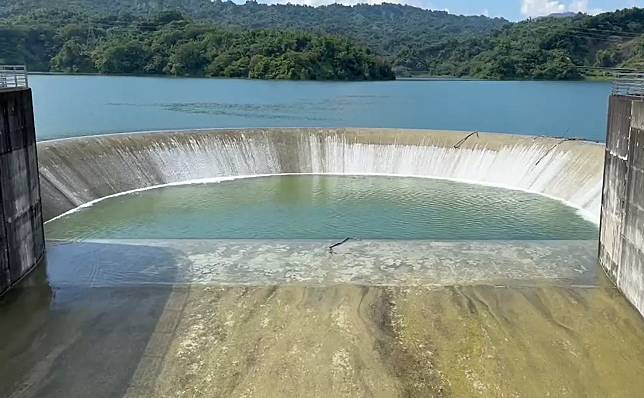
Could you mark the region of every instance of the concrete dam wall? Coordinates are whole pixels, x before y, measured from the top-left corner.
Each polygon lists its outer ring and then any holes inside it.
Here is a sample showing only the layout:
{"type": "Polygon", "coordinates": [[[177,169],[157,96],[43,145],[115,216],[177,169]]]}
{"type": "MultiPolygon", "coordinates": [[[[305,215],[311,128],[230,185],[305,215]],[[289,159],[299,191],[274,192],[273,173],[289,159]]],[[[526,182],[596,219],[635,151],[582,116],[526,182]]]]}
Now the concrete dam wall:
{"type": "Polygon", "coordinates": [[[622,96],[612,96],[610,100],[608,133],[606,149],[606,163],[600,234],[600,262],[609,275],[632,304],[644,315],[644,99],[622,96]]]}
{"type": "Polygon", "coordinates": [[[44,242],[39,185],[39,179],[31,91],[27,89],[0,89],[0,234],[0,293],[2,293],[37,265],[44,255],[44,242]]]}
{"type": "Polygon", "coordinates": [[[470,135],[464,132],[410,131],[374,129],[253,129],[145,133],[96,136],[40,142],[38,146],[45,220],[49,220],[77,207],[110,195],[160,185],[226,177],[296,173],[373,174],[445,178],[531,191],[563,200],[578,208],[595,221],[599,220],[602,186],[604,146],[591,143],[548,138],[492,134],[470,135]]]}

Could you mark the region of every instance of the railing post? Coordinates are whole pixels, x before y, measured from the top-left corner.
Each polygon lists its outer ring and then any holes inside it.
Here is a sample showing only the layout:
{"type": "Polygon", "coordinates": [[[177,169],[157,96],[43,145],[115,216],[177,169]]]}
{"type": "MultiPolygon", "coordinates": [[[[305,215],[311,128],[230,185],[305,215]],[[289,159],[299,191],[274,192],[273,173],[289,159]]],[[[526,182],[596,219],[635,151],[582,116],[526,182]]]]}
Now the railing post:
{"type": "Polygon", "coordinates": [[[634,71],[632,72],[624,72],[618,74],[613,86],[613,94],[620,95],[640,97],[644,97],[644,72],[634,71]]]}
{"type": "Polygon", "coordinates": [[[22,65],[0,65],[0,88],[17,88],[28,87],[28,81],[27,70],[26,66],[22,65]]]}

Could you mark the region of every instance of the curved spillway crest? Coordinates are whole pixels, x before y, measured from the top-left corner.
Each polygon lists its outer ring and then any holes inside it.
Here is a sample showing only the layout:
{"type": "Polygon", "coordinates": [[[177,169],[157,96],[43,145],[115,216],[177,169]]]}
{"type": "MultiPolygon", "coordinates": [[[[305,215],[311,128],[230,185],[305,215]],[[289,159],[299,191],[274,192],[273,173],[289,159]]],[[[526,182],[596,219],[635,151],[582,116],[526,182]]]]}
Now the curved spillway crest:
{"type": "Polygon", "coordinates": [[[95,137],[39,143],[45,219],[48,236],[64,238],[64,242],[48,241],[47,283],[30,283],[23,300],[5,300],[0,317],[22,328],[0,328],[0,367],[9,388],[36,396],[63,391],[82,396],[100,372],[97,395],[176,396],[207,394],[226,397],[241,392],[263,396],[319,395],[508,396],[635,396],[644,389],[644,330],[640,316],[605,281],[597,263],[597,228],[577,213],[597,218],[602,182],[603,147],[586,143],[527,137],[456,133],[367,130],[249,130],[210,132],[185,132],[95,137]],[[470,181],[479,185],[400,176],[429,177],[470,181]],[[287,381],[275,377],[275,368],[290,376],[287,381]],[[194,181],[222,183],[185,186],[194,181]],[[105,369],[120,369],[102,376],[105,369]]]}
{"type": "Polygon", "coordinates": [[[445,178],[523,190],[543,194],[566,202],[584,211],[587,216],[597,222],[599,217],[603,171],[604,146],[549,138],[515,136],[496,134],[480,134],[460,143],[469,133],[364,129],[270,129],[266,130],[232,130],[111,135],[49,141],[38,143],[44,217],[48,220],[79,206],[110,195],[160,185],[228,177],[293,173],[369,174],[445,178]]]}
{"type": "Polygon", "coordinates": [[[594,283],[597,229],[577,216],[574,210],[547,198],[551,197],[572,205],[593,220],[598,213],[602,181],[603,146],[545,138],[483,134],[470,136],[466,133],[353,129],[347,130],[275,129],[253,130],[151,133],[88,137],[39,143],[40,166],[45,219],[50,220],[82,205],[95,205],[48,223],[49,237],[85,240],[71,245],[51,245],[49,257],[68,265],[50,270],[58,281],[100,283],[200,282],[207,283],[273,284],[288,282],[390,284],[448,284],[517,280],[572,280],[582,283],[594,283]],[[219,184],[149,189],[153,187],[278,174],[326,174],[357,175],[361,178],[318,176],[247,179],[219,184]],[[475,186],[420,178],[387,180],[383,175],[451,179],[480,184],[475,186]],[[330,254],[328,246],[349,236],[359,239],[346,243],[330,254]],[[509,191],[480,185],[514,188],[509,191]],[[539,197],[518,190],[540,193],[539,197]],[[117,196],[135,190],[135,195],[117,196]]]}

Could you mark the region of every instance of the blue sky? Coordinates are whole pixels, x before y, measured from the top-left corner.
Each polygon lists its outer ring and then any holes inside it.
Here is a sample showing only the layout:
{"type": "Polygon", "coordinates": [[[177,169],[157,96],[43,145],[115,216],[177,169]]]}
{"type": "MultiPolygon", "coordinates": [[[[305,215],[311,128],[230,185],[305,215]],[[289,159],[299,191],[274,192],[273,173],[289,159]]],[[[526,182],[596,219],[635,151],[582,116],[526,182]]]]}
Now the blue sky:
{"type": "MultiPolygon", "coordinates": [[[[637,6],[644,7],[644,0],[385,0],[387,2],[408,4],[423,8],[445,10],[455,14],[500,16],[514,21],[536,16],[545,15],[555,12],[578,11],[594,14],[599,12],[637,6]]],[[[359,3],[380,3],[384,0],[259,0],[264,3],[293,3],[313,5],[331,4],[335,2],[349,5],[359,3]]]]}

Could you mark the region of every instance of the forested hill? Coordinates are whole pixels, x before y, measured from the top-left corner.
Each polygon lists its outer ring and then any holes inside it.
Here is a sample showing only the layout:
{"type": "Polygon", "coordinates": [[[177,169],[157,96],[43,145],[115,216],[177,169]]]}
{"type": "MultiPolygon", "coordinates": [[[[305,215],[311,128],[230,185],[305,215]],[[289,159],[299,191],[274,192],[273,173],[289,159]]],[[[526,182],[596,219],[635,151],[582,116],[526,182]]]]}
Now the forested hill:
{"type": "Polygon", "coordinates": [[[347,38],[284,30],[259,30],[223,29],[211,24],[195,22],[176,12],[165,12],[151,18],[136,18],[129,16],[92,16],[77,13],[39,10],[28,15],[16,17],[0,22],[0,64],[26,63],[31,71],[93,72],[115,74],[169,74],[179,76],[201,76],[304,80],[389,80],[395,78],[390,64],[367,49],[356,45],[347,38]]]}
{"type": "Polygon", "coordinates": [[[39,9],[75,11],[83,13],[95,13],[103,15],[126,14],[142,17],[152,17],[162,11],[178,11],[196,21],[207,21],[219,26],[252,29],[290,29],[346,36],[382,55],[393,57],[408,46],[423,47],[450,39],[485,35],[509,23],[504,19],[479,16],[456,16],[443,11],[434,11],[408,6],[395,4],[342,6],[338,4],[316,7],[286,4],[282,5],[265,5],[251,1],[240,5],[230,2],[203,0],[0,0],[0,17],[13,17],[39,9]]]}
{"type": "Polygon", "coordinates": [[[399,55],[395,61],[397,65],[412,70],[426,70],[435,75],[492,79],[532,79],[565,80],[611,76],[615,69],[644,70],[644,8],[633,8],[592,16],[579,14],[573,17],[552,17],[529,20],[506,26],[490,35],[476,38],[455,39],[433,46],[417,47],[399,55]]]}
{"type": "MultiPolygon", "coordinates": [[[[488,79],[543,79],[566,80],[609,76],[611,68],[644,70],[644,8],[634,8],[592,16],[584,15],[559,15],[514,23],[480,16],[455,16],[447,13],[394,4],[314,7],[291,5],[266,5],[249,2],[243,5],[215,0],[6,0],[0,4],[0,62],[23,59],[40,69],[65,70],[102,69],[96,59],[108,42],[128,40],[149,45],[159,39],[154,32],[162,29],[166,47],[149,47],[150,54],[160,50],[164,60],[186,41],[198,41],[202,51],[208,54],[210,63],[214,62],[215,50],[205,47],[213,44],[197,36],[186,39],[196,29],[224,30],[241,38],[226,53],[249,67],[258,47],[272,58],[293,57],[292,37],[299,35],[311,44],[319,39],[342,42],[347,51],[326,53],[324,65],[303,71],[301,65],[316,61],[314,54],[321,54],[315,43],[296,59],[272,64],[267,70],[280,70],[277,65],[291,72],[264,74],[281,78],[316,78],[329,75],[328,70],[339,65],[349,66],[349,57],[357,57],[367,72],[364,78],[390,75],[389,66],[399,76],[418,75],[460,77],[488,79]],[[289,41],[277,52],[264,48],[265,40],[246,50],[251,32],[241,32],[249,29],[270,29],[272,33],[256,33],[256,39],[263,34],[289,41]],[[89,62],[69,65],[58,60],[75,58],[89,62]]],[[[183,69],[157,63],[143,67],[145,71],[172,73],[183,69]]],[[[185,74],[216,73],[206,67],[185,74]]],[[[338,74],[360,78],[358,73],[338,74]]],[[[244,68],[236,70],[235,75],[243,75],[244,68]]]]}

